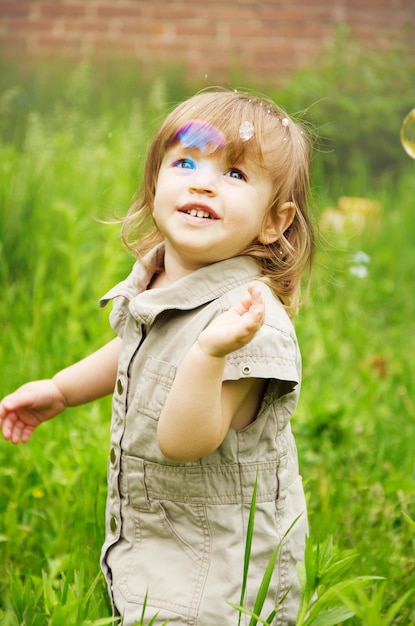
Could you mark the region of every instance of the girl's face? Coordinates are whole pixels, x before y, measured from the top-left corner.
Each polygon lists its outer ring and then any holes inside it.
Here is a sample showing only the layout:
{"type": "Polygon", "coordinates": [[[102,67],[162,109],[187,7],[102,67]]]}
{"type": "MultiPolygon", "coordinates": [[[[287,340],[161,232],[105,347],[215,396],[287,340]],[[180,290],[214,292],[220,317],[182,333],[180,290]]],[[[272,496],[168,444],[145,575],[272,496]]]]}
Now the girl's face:
{"type": "Polygon", "coordinates": [[[172,146],[168,147],[159,172],[154,201],[153,218],[164,237],[166,249],[165,256],[166,265],[174,261],[176,269],[184,274],[206,265],[238,255],[254,240],[262,237],[264,221],[272,198],[272,186],[270,177],[265,170],[245,157],[242,161],[230,165],[224,148],[208,150],[206,145],[176,141],[172,146]]]}

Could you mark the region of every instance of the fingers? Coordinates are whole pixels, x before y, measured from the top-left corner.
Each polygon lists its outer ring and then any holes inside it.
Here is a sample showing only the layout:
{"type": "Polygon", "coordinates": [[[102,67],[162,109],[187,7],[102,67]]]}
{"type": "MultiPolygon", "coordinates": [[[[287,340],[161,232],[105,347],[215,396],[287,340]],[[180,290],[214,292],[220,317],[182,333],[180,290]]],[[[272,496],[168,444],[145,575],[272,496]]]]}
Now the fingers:
{"type": "Polygon", "coordinates": [[[247,292],[244,296],[233,308],[240,316],[251,310],[255,312],[264,311],[264,304],[262,294],[260,289],[253,284],[249,284],[247,288],[247,292]]]}
{"type": "Polygon", "coordinates": [[[0,401],[0,425],[6,416],[8,411],[8,410],[6,407],[6,403],[7,397],[5,397],[1,403],[0,401]]]}
{"type": "Polygon", "coordinates": [[[240,315],[242,324],[248,331],[257,331],[263,323],[265,318],[265,308],[262,293],[255,285],[252,284],[248,286],[248,292],[236,306],[235,311],[240,315]]]}
{"type": "Polygon", "coordinates": [[[213,320],[200,334],[198,338],[198,344],[200,349],[208,355],[216,357],[223,357],[230,353],[243,347],[252,340],[264,322],[265,316],[265,307],[261,290],[253,284],[250,284],[243,298],[236,304],[213,320]]]}
{"type": "Polygon", "coordinates": [[[19,418],[18,414],[14,412],[10,412],[2,419],[1,424],[2,431],[4,439],[10,441],[14,444],[25,443],[29,440],[34,430],[34,426],[26,423],[19,418]]]}
{"type": "Polygon", "coordinates": [[[251,301],[250,312],[256,323],[260,325],[264,322],[265,316],[265,307],[263,297],[261,292],[259,288],[252,284],[248,286],[248,291],[251,297],[251,301]]]}
{"type": "Polygon", "coordinates": [[[20,421],[17,421],[13,430],[11,438],[12,443],[16,444],[20,443],[26,443],[30,438],[34,430],[34,426],[31,426],[20,421]]]}
{"type": "Polygon", "coordinates": [[[19,413],[19,409],[26,404],[22,402],[22,398],[19,400],[16,394],[11,394],[5,397],[0,404],[0,426],[4,439],[10,441],[14,444],[21,442],[27,442],[33,432],[34,428],[33,424],[28,424],[25,420],[20,418],[19,413]]]}
{"type": "Polygon", "coordinates": [[[5,426],[7,430],[6,420],[8,419],[8,418],[10,411],[6,406],[7,398],[6,396],[1,403],[0,401],[0,426],[2,429],[4,435],[5,426]]]}
{"type": "Polygon", "coordinates": [[[16,413],[12,412],[8,412],[2,420],[2,430],[4,439],[9,440],[16,444],[20,437],[20,433],[18,436],[19,427],[17,426],[17,422],[18,418],[16,413]]]}

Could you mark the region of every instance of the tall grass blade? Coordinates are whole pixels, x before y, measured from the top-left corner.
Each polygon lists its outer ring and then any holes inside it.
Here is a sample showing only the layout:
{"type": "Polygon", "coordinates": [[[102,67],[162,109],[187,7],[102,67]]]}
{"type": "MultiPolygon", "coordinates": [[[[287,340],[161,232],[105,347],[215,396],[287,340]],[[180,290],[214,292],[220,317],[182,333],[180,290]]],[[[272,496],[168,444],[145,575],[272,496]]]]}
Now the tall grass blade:
{"type": "MultiPolygon", "coordinates": [[[[253,610],[254,614],[260,615],[267,596],[273,573],[275,569],[276,563],[282,543],[288,535],[301,516],[300,514],[292,523],[284,534],[271,556],[265,571],[257,594],[253,610]]],[[[255,626],[256,622],[253,617],[249,626],[255,626]]]]}
{"type": "MultiPolygon", "coordinates": [[[[246,590],[248,575],[249,565],[251,554],[254,526],[257,495],[258,473],[257,471],[254,485],[249,514],[247,532],[245,547],[243,575],[240,599],[240,607],[243,607],[246,590]]],[[[240,626],[242,614],[239,610],[238,622],[238,626],[240,626]]]]}
{"type": "Polygon", "coordinates": [[[406,520],[413,530],[415,530],[415,520],[411,519],[405,512],[402,512],[402,514],[406,520]]]}
{"type": "Polygon", "coordinates": [[[311,626],[335,626],[342,623],[347,620],[354,616],[355,612],[345,607],[338,606],[319,613],[313,621],[311,626]]]}
{"type": "MultiPolygon", "coordinates": [[[[239,605],[228,603],[239,612],[238,619],[238,626],[240,626],[242,614],[251,615],[250,626],[254,626],[259,622],[265,624],[270,624],[275,617],[278,606],[273,610],[267,620],[263,620],[260,616],[262,610],[266,599],[281,546],[283,542],[301,516],[301,514],[294,520],[287,530],[274,550],[269,560],[258,590],[254,606],[252,612],[244,607],[244,601],[248,577],[249,565],[251,555],[255,516],[256,510],[258,474],[256,476],[250,508],[244,558],[244,567],[240,601],[239,605]]],[[[281,605],[290,590],[287,590],[280,602],[281,605]]]]}

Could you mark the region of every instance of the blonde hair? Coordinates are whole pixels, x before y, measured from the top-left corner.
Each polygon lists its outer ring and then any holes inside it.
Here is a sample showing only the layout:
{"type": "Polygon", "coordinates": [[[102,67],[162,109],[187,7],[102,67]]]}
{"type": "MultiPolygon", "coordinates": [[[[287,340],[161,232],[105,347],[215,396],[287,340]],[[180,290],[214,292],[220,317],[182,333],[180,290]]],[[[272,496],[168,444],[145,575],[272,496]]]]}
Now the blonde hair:
{"type": "Polygon", "coordinates": [[[287,229],[274,243],[264,244],[255,239],[241,254],[251,255],[257,260],[262,278],[290,311],[296,311],[300,303],[300,286],[303,275],[311,272],[315,246],[315,235],[307,204],[311,199],[309,173],[312,145],[304,127],[291,119],[284,111],[268,99],[246,93],[224,90],[209,91],[199,93],[178,105],[167,117],[156,134],[149,148],[144,171],[143,189],[137,192],[132,205],[122,222],[122,233],[123,241],[136,258],[140,259],[164,238],[152,220],[152,211],[158,175],[167,147],[183,125],[195,119],[213,126],[221,132],[225,139],[228,158],[232,165],[242,158],[255,159],[271,175],[273,194],[266,219],[275,220],[279,210],[285,202],[291,202],[295,207],[294,219],[287,229]],[[247,140],[240,137],[239,131],[245,121],[253,125],[254,135],[247,140]]]}

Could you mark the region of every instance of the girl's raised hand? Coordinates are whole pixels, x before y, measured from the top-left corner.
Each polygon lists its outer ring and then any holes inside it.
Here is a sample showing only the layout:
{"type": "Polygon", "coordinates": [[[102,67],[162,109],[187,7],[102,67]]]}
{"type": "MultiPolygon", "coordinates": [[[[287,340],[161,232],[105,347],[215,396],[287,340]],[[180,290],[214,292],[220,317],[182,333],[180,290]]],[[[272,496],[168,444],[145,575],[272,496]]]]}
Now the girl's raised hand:
{"type": "Polygon", "coordinates": [[[219,316],[210,323],[202,332],[199,336],[198,341],[200,347],[207,355],[222,357],[242,347],[251,341],[263,324],[265,316],[265,308],[262,294],[259,288],[252,284],[248,286],[248,292],[242,300],[230,309],[219,316]]]}
{"type": "Polygon", "coordinates": [[[15,444],[28,441],[37,426],[64,411],[67,406],[65,399],[53,380],[41,380],[27,383],[8,396],[4,397],[0,404],[0,424],[4,438],[15,444]]]}

